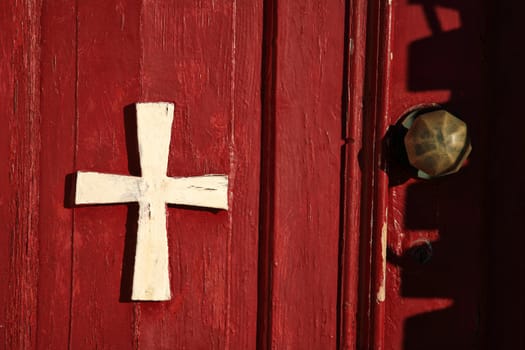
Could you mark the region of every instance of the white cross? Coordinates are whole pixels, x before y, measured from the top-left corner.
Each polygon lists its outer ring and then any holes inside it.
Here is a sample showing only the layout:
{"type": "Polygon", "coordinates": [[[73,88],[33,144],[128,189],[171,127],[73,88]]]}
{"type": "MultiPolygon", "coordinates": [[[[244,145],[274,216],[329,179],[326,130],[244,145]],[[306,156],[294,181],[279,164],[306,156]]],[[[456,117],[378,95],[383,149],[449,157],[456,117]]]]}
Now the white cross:
{"type": "Polygon", "coordinates": [[[228,209],[228,178],[224,175],[211,175],[171,178],[166,176],[174,106],[170,103],[137,103],[136,107],[137,117],[137,130],[141,171],[141,177],[90,172],[77,172],[75,204],[101,204],[139,202],[139,210],[137,240],[132,291],[132,300],[170,300],[170,290],[168,263],[168,250],[166,224],[166,203],[212,208],[228,209]]]}

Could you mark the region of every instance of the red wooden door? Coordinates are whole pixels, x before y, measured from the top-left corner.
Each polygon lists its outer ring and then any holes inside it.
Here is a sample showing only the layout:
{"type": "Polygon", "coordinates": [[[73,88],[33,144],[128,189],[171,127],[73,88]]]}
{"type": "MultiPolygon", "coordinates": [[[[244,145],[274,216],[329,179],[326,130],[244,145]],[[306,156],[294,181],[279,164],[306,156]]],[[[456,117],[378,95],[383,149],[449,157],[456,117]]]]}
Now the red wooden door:
{"type": "Polygon", "coordinates": [[[339,1],[286,4],[258,1],[77,1],[28,1],[1,3],[1,54],[2,141],[1,277],[6,287],[1,288],[0,343],[8,349],[37,348],[249,349],[258,346],[326,348],[336,345],[337,321],[341,117],[345,5],[339,1]],[[71,204],[71,174],[78,170],[140,175],[132,103],[142,101],[170,101],[176,104],[169,159],[168,176],[184,176],[219,173],[229,174],[229,211],[218,212],[175,206],[167,208],[172,299],[168,302],[131,302],[129,297],[138,207],[134,204],[77,207],[71,204]]]}
{"type": "Polygon", "coordinates": [[[0,12],[2,20],[2,100],[3,108],[2,151],[2,274],[3,278],[0,341],[8,349],[40,348],[45,349],[128,349],[135,348],[164,349],[253,348],[255,343],[257,300],[257,242],[260,141],[260,77],[262,8],[258,3],[171,1],[26,1],[2,3],[0,12]],[[176,104],[167,175],[172,176],[224,173],[230,175],[230,211],[217,212],[181,207],[168,207],[169,244],[172,298],[170,302],[130,303],[129,296],[137,213],[136,205],[72,207],[68,199],[71,190],[66,176],[79,169],[138,175],[136,139],[132,104],[138,101],[170,101],[176,104]]]}
{"type": "Polygon", "coordinates": [[[523,265],[519,210],[522,206],[521,164],[517,150],[522,148],[519,88],[522,80],[519,9],[524,6],[513,0],[514,8],[477,1],[420,0],[194,1],[48,1],[0,2],[0,249],[0,349],[42,349],[320,349],[523,348],[523,265]],[[229,211],[217,211],[168,205],[169,262],[172,300],[165,302],[131,302],[130,295],[137,216],[136,204],[78,207],[71,202],[73,172],[80,170],[139,175],[133,102],[168,101],[176,104],[167,175],[186,176],[220,172],[229,176],[229,211]],[[474,149],[470,162],[459,174],[432,181],[415,180],[406,166],[391,156],[389,131],[408,110],[432,103],[439,103],[468,122],[474,149]]]}
{"type": "Polygon", "coordinates": [[[398,1],[391,4],[377,4],[378,17],[375,24],[382,41],[370,48],[379,63],[371,75],[375,89],[373,118],[377,122],[367,130],[376,147],[383,147],[383,153],[380,157],[371,143],[367,146],[381,165],[368,163],[369,169],[376,169],[373,185],[368,194],[372,208],[366,216],[373,221],[369,233],[374,242],[369,253],[372,259],[372,269],[369,332],[362,341],[375,348],[402,349],[441,348],[476,349],[484,345],[484,268],[483,240],[485,235],[483,217],[485,129],[487,117],[487,90],[484,61],[485,49],[485,6],[476,1],[449,2],[445,1],[398,1]],[[413,179],[398,159],[389,159],[389,147],[393,146],[388,132],[407,111],[433,103],[438,104],[460,116],[467,122],[475,150],[467,167],[457,174],[429,181],[413,179]]]}
{"type": "Polygon", "coordinates": [[[520,349],[525,346],[523,334],[523,259],[518,251],[523,241],[519,219],[523,186],[520,173],[522,166],[516,150],[523,148],[521,133],[523,126],[517,95],[523,76],[523,49],[513,44],[521,35],[519,10],[524,6],[516,2],[494,3],[474,1],[420,0],[369,1],[364,119],[363,164],[363,193],[361,231],[360,299],[357,334],[358,348],[389,349],[520,349]],[[460,173],[429,181],[416,179],[396,151],[395,126],[407,112],[436,103],[461,117],[468,125],[474,150],[466,167],[460,173]]]}

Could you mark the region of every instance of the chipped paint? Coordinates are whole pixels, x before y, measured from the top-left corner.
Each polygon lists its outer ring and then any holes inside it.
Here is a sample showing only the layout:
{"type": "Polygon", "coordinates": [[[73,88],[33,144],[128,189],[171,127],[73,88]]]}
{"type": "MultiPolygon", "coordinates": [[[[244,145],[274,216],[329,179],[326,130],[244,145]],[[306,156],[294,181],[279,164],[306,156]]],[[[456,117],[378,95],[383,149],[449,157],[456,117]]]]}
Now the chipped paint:
{"type": "Polygon", "coordinates": [[[386,293],[386,280],[387,246],[387,228],[388,230],[387,222],[384,222],[381,231],[381,254],[382,266],[381,277],[380,275],[381,280],[379,288],[377,294],[377,302],[384,302],[386,293]]]}

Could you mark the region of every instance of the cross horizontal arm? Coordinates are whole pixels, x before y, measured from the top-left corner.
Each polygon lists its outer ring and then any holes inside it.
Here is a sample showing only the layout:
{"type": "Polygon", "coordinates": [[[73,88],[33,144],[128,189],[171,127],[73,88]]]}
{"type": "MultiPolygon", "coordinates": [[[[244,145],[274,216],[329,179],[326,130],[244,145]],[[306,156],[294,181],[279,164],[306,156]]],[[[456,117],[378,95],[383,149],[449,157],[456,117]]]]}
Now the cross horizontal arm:
{"type": "Polygon", "coordinates": [[[99,204],[122,203],[134,202],[138,201],[139,187],[141,178],[137,177],[122,175],[106,174],[94,172],[77,172],[76,181],[75,204],[99,204]]]}
{"type": "Polygon", "coordinates": [[[174,178],[167,178],[165,200],[167,203],[202,207],[222,209],[228,209],[228,177],[225,175],[207,175],[203,176],[174,178]]]}

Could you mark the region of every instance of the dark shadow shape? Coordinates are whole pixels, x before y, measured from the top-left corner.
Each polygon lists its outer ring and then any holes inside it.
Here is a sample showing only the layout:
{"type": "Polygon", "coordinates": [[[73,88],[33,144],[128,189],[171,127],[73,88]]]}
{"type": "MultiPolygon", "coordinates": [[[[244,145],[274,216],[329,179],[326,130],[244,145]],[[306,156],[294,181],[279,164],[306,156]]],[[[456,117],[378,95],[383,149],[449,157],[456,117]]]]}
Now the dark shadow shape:
{"type": "Polygon", "coordinates": [[[470,63],[471,55],[465,54],[465,42],[472,39],[460,29],[446,32],[439,32],[436,36],[424,38],[414,42],[410,45],[409,52],[409,61],[408,66],[410,70],[409,88],[414,91],[436,90],[443,89],[465,85],[465,81],[469,81],[475,80],[475,76],[480,73],[475,64],[470,63]]]}
{"type": "MultiPolygon", "coordinates": [[[[136,203],[127,203],[128,209],[126,223],[126,236],[124,244],[124,249],[122,262],[121,285],[119,302],[131,302],[133,278],[137,238],[139,205],[136,203]]],[[[137,121],[136,108],[135,104],[131,104],[124,107],[123,111],[124,119],[125,136],[128,159],[128,170],[131,176],[141,176],[140,159],[137,130],[137,121]]]]}
{"type": "Polygon", "coordinates": [[[133,278],[135,258],[137,238],[138,220],[138,213],[139,207],[138,203],[131,203],[127,204],[128,209],[126,224],[126,236],[125,238],[122,265],[120,294],[119,302],[132,302],[131,298],[132,294],[133,278]]]}
{"type": "Polygon", "coordinates": [[[461,269],[455,267],[450,261],[450,256],[443,255],[450,252],[443,242],[438,241],[430,244],[432,252],[428,254],[422,259],[422,251],[423,243],[419,242],[408,250],[401,256],[397,255],[391,249],[387,250],[387,259],[389,263],[400,268],[401,272],[401,296],[411,298],[450,298],[455,300],[462,292],[459,284],[449,283],[452,281],[461,281],[461,269]]]}
{"type": "Polygon", "coordinates": [[[71,209],[75,207],[76,184],[76,180],[77,176],[75,172],[70,174],[65,175],[64,200],[63,202],[64,208],[68,208],[71,209]]]}
{"type": "MultiPolygon", "coordinates": [[[[122,269],[120,295],[119,302],[134,302],[131,299],[132,294],[133,278],[137,239],[138,223],[139,203],[127,203],[128,209],[126,225],[126,235],[122,265],[122,269]]],[[[210,212],[216,214],[223,210],[218,209],[169,204],[167,208],[176,208],[181,210],[202,211],[210,212]]]]}
{"type": "Polygon", "coordinates": [[[481,2],[446,0],[410,0],[410,3],[421,5],[423,11],[428,24],[432,32],[430,36],[414,41],[409,45],[408,60],[408,86],[411,91],[425,91],[442,89],[451,91],[453,95],[450,101],[462,102],[456,98],[468,96],[477,81],[482,73],[483,50],[479,50],[482,34],[478,30],[482,25],[482,19],[476,18],[477,9],[485,5],[481,2]],[[457,10],[460,16],[461,27],[453,30],[443,31],[436,10],[437,5],[457,10]]]}
{"type": "MultiPolygon", "coordinates": [[[[343,64],[341,104],[341,139],[346,141],[346,145],[342,146],[340,150],[340,177],[339,182],[340,186],[339,205],[339,231],[338,254],[337,300],[338,310],[336,313],[336,348],[340,349],[344,336],[343,328],[347,327],[343,309],[343,304],[344,294],[347,287],[344,275],[345,273],[346,230],[345,220],[347,212],[345,204],[347,178],[347,144],[353,142],[349,134],[349,118],[352,113],[350,109],[351,98],[350,91],[352,84],[351,80],[349,76],[351,68],[350,51],[350,40],[344,40],[343,59],[343,64]]],[[[351,36],[350,19],[351,15],[351,2],[345,0],[344,37],[346,38],[351,36]]]]}
{"type": "Polygon", "coordinates": [[[434,10],[434,5],[428,2],[427,2],[423,4],[423,9],[426,19],[427,22],[434,36],[435,35],[436,35],[442,31],[439,19],[435,11],[434,10]]]}
{"type": "Polygon", "coordinates": [[[261,122],[260,173],[259,228],[257,266],[257,307],[256,347],[262,349],[269,348],[272,343],[272,305],[273,291],[272,264],[274,252],[273,247],[274,238],[273,234],[274,216],[272,205],[275,201],[275,170],[276,140],[275,136],[276,126],[276,115],[277,55],[278,13],[278,0],[263,1],[262,18],[263,27],[262,34],[262,53],[260,97],[261,107],[261,122]]]}
{"type": "Polygon", "coordinates": [[[126,146],[128,157],[128,170],[130,175],[137,176],[141,176],[140,159],[140,155],[139,150],[137,128],[137,122],[136,105],[134,104],[126,105],[123,111],[124,115],[124,122],[125,132],[126,146]]]}
{"type": "Polygon", "coordinates": [[[382,146],[384,157],[384,164],[382,164],[382,169],[387,172],[389,183],[389,187],[392,187],[400,185],[412,178],[417,177],[417,169],[416,169],[410,165],[404,143],[404,138],[408,130],[399,122],[395,125],[391,125],[388,129],[382,141],[382,146]]]}
{"type": "MultiPolygon", "coordinates": [[[[477,337],[470,334],[465,334],[462,328],[444,327],[450,320],[466,318],[462,311],[453,306],[443,309],[419,314],[408,318],[405,322],[405,329],[409,329],[419,336],[415,337],[406,337],[404,343],[403,349],[419,349],[431,350],[456,349],[469,350],[480,349],[479,344],[473,341],[477,337]]],[[[465,320],[465,323],[474,322],[476,320],[465,320]]]]}
{"type": "Polygon", "coordinates": [[[412,268],[414,269],[421,265],[425,265],[431,261],[433,256],[433,247],[431,243],[427,240],[422,239],[417,241],[416,241],[414,245],[406,251],[406,253],[400,256],[395,253],[390,247],[387,247],[387,260],[390,264],[404,268],[412,268]]]}
{"type": "Polygon", "coordinates": [[[391,248],[387,248],[387,260],[389,264],[397,267],[401,270],[402,274],[401,281],[401,294],[405,295],[404,289],[406,281],[402,278],[407,278],[406,272],[408,272],[409,278],[416,279],[421,275],[425,274],[428,268],[427,264],[428,265],[432,263],[431,260],[423,264],[415,258],[414,253],[417,247],[413,247],[409,249],[402,255],[397,255],[391,248]]]}
{"type": "MultiPolygon", "coordinates": [[[[343,303],[344,277],[344,266],[345,240],[345,224],[346,206],[344,205],[345,201],[346,175],[346,146],[342,146],[340,152],[341,165],[340,178],[340,195],[339,199],[340,203],[339,208],[340,212],[339,217],[339,230],[338,255],[338,267],[337,290],[337,304],[339,307],[343,303]]],[[[336,314],[336,331],[337,329],[336,346],[337,349],[341,348],[342,334],[344,322],[342,307],[341,306],[336,314]]],[[[343,103],[343,111],[347,111],[347,107],[344,102],[343,103]]],[[[345,26],[347,26],[348,18],[345,18],[345,26]]],[[[349,33],[346,29],[344,33],[349,33]]],[[[345,76],[346,74],[347,68],[345,68],[345,76]]],[[[344,88],[347,84],[343,84],[344,88]]],[[[343,101],[347,99],[343,97],[343,101]]]]}
{"type": "MultiPolygon", "coordinates": [[[[76,178],[76,174],[70,174],[66,176],[65,185],[64,207],[71,208],[89,206],[103,206],[126,205],[128,209],[126,223],[126,234],[122,262],[122,267],[120,291],[119,301],[124,303],[131,302],[134,269],[136,249],[139,211],[139,204],[134,202],[130,203],[99,204],[89,205],[76,205],[74,202],[76,178]]],[[[141,176],[139,147],[138,142],[136,108],[134,103],[125,107],[123,111],[126,145],[128,160],[128,170],[131,176],[141,176]]],[[[205,211],[214,213],[218,213],[220,209],[207,208],[169,204],[168,208],[176,208],[196,211],[205,211]]]]}
{"type": "Polygon", "coordinates": [[[431,230],[439,227],[439,221],[446,219],[437,215],[440,206],[439,197],[440,184],[444,180],[437,178],[439,179],[426,180],[422,180],[407,187],[406,196],[407,209],[404,216],[404,228],[411,230],[431,230]]]}
{"type": "MultiPolygon", "coordinates": [[[[393,251],[388,251],[387,257],[390,264],[398,266],[401,278],[400,295],[406,298],[425,300],[435,298],[451,300],[451,305],[441,310],[426,312],[408,318],[404,324],[403,349],[477,349],[484,343],[483,326],[483,280],[484,258],[482,248],[483,228],[482,221],[483,161],[486,138],[484,132],[488,116],[487,109],[486,92],[490,87],[485,75],[486,51],[483,43],[485,11],[488,2],[471,0],[462,1],[450,0],[409,0],[410,4],[420,5],[431,32],[429,36],[411,42],[408,47],[407,78],[406,84],[409,90],[417,92],[443,90],[450,90],[450,98],[443,107],[466,122],[473,142],[473,151],[468,165],[455,174],[436,179],[415,181],[407,187],[403,229],[406,235],[405,243],[412,244],[428,231],[435,231],[439,233],[437,241],[431,242],[432,252],[429,260],[419,255],[425,253],[413,248],[406,249],[402,256],[396,256],[393,251]],[[462,25],[456,29],[443,31],[438,14],[437,6],[446,7],[457,10],[462,25]]],[[[391,185],[401,184],[406,178],[391,162],[387,168],[391,185]]],[[[431,103],[443,103],[443,101],[425,101],[431,103]]]]}
{"type": "Polygon", "coordinates": [[[467,252],[463,247],[453,246],[453,240],[431,242],[432,253],[420,260],[423,244],[419,244],[409,249],[401,256],[397,256],[393,251],[389,250],[387,256],[389,263],[398,266],[401,271],[401,296],[420,300],[437,298],[450,300],[450,306],[437,310],[421,313],[408,318],[404,326],[405,332],[403,349],[478,349],[482,342],[480,338],[481,326],[480,322],[482,305],[478,303],[472,303],[472,299],[479,300],[479,292],[475,293],[475,285],[468,283],[478,279],[478,276],[464,276],[462,264],[472,264],[470,257],[477,247],[467,252]]]}
{"type": "MultiPolygon", "coordinates": [[[[423,344],[430,349],[437,349],[444,344],[453,345],[452,349],[466,348],[458,346],[472,342],[482,342],[479,337],[481,304],[482,268],[480,233],[481,210],[479,206],[479,188],[473,178],[472,169],[463,169],[464,171],[445,177],[428,181],[419,181],[408,186],[406,194],[406,208],[403,225],[409,238],[412,231],[438,230],[438,240],[431,242],[432,254],[423,265],[417,247],[410,248],[400,257],[390,253],[388,257],[390,262],[399,266],[401,277],[400,295],[405,298],[424,299],[450,299],[452,303],[448,308],[414,316],[405,323],[405,350],[420,349],[423,344]],[[429,327],[436,327],[441,330],[435,334],[429,327]],[[442,337],[430,339],[439,333],[442,337]],[[462,338],[455,339],[462,332],[462,338]]],[[[411,239],[417,242],[417,236],[411,239]]]]}
{"type": "Polygon", "coordinates": [[[167,208],[170,209],[175,208],[181,210],[188,210],[194,212],[194,211],[207,212],[215,214],[217,214],[225,210],[221,209],[213,208],[194,206],[189,205],[171,204],[167,204],[167,208]]]}

